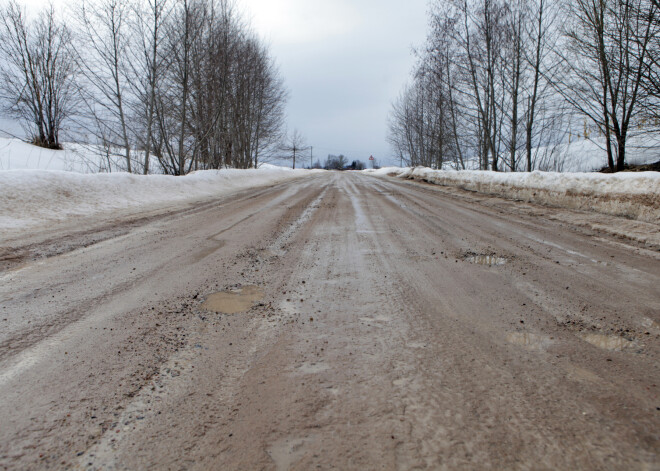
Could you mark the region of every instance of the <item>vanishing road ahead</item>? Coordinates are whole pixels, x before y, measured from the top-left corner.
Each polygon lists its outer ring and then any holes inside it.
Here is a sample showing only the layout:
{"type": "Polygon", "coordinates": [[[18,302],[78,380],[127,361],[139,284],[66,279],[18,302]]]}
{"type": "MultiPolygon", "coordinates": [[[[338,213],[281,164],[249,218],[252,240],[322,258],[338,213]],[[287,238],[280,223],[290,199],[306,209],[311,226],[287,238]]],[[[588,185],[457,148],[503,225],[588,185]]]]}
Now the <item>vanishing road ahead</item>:
{"type": "Polygon", "coordinates": [[[83,227],[22,248],[3,258],[0,279],[0,469],[72,468],[85,469],[654,469],[660,468],[660,251],[579,225],[580,214],[420,184],[346,173],[327,173],[229,196],[196,207],[92,230],[83,227]]]}

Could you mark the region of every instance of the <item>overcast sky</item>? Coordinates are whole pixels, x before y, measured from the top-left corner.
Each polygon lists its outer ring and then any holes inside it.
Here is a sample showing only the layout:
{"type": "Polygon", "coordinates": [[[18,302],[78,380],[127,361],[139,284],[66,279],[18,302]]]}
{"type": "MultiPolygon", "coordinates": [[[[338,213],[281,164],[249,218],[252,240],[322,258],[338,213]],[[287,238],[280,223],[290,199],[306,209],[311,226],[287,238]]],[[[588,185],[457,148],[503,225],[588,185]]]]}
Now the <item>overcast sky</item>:
{"type": "Polygon", "coordinates": [[[252,20],[253,26],[271,46],[271,50],[278,63],[290,94],[287,110],[289,130],[298,129],[314,149],[315,161],[317,156],[323,161],[329,153],[338,154],[342,153],[353,159],[367,160],[372,154],[384,163],[392,153],[386,141],[387,117],[391,104],[407,81],[414,61],[410,49],[423,43],[426,33],[427,0],[238,0],[252,20]]]}

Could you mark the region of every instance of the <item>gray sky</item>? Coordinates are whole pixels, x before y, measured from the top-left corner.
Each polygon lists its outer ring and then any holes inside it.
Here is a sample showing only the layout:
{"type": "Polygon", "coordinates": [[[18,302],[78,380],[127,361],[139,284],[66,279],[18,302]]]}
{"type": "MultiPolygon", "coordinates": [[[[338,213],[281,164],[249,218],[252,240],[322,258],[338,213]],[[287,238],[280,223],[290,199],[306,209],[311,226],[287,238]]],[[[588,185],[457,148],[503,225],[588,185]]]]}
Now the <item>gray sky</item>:
{"type": "Polygon", "coordinates": [[[278,63],[290,94],[287,120],[290,131],[296,128],[305,136],[308,144],[314,146],[314,156],[324,160],[329,153],[338,154],[342,153],[353,159],[367,160],[372,154],[383,163],[388,163],[391,150],[386,141],[387,117],[391,104],[407,81],[414,62],[410,48],[422,44],[426,34],[426,20],[427,0],[334,0],[330,1],[310,0],[239,0],[257,31],[271,46],[271,50],[278,63]]]}

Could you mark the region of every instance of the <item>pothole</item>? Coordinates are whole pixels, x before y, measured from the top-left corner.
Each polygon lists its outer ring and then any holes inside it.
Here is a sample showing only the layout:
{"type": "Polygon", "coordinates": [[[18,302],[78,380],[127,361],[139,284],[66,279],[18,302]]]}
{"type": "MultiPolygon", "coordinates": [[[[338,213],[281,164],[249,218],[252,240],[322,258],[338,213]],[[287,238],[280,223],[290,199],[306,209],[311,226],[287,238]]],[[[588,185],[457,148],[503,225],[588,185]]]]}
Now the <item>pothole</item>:
{"type": "Polygon", "coordinates": [[[617,336],[592,333],[585,333],[578,336],[585,341],[599,348],[612,351],[617,351],[634,350],[638,348],[637,344],[633,341],[628,340],[622,337],[617,336]]]}
{"type": "Polygon", "coordinates": [[[507,263],[508,261],[506,258],[495,255],[481,254],[469,254],[465,256],[465,260],[471,263],[479,265],[492,267],[493,266],[501,266],[507,263]]]}
{"type": "Polygon", "coordinates": [[[239,289],[219,292],[209,295],[202,307],[209,311],[225,314],[234,314],[244,312],[248,310],[258,301],[262,300],[264,296],[264,291],[260,288],[256,286],[246,286],[239,289]]]}

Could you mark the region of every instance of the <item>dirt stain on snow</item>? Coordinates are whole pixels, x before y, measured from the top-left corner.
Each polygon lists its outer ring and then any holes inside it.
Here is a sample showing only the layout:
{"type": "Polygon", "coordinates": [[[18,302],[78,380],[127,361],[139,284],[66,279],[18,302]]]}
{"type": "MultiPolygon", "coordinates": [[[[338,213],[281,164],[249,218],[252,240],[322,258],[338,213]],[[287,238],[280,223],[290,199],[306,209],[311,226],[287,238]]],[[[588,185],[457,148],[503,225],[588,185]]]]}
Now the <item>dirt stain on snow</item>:
{"type": "Polygon", "coordinates": [[[248,310],[253,306],[255,302],[260,301],[264,296],[264,291],[260,288],[256,286],[246,286],[239,289],[219,292],[208,296],[207,300],[203,303],[202,307],[209,311],[226,314],[234,314],[244,312],[248,310]]]}

